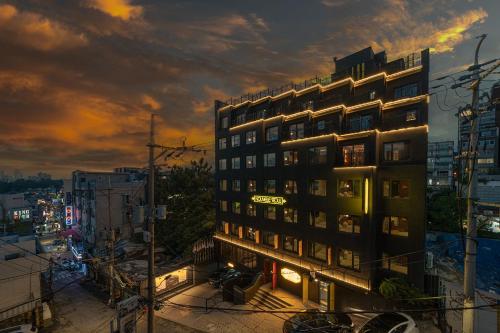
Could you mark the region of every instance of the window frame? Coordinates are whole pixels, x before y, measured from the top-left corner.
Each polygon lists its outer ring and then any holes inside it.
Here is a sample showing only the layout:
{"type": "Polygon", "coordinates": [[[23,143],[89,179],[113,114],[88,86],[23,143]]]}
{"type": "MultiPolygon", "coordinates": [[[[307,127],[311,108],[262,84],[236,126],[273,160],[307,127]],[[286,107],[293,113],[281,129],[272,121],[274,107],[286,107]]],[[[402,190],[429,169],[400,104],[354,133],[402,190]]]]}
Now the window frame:
{"type": "Polygon", "coordinates": [[[383,161],[386,162],[395,162],[406,161],[410,160],[411,155],[410,154],[410,145],[408,140],[404,140],[402,141],[398,141],[384,142],[383,145],[383,161]],[[395,154],[394,146],[398,144],[403,144],[405,149],[405,156],[401,158],[395,159],[394,158],[394,152],[395,154]],[[389,158],[387,158],[387,152],[391,152],[389,158]],[[385,149],[389,146],[390,150],[385,149]]]}
{"type": "Polygon", "coordinates": [[[279,141],[279,126],[270,126],[265,129],[265,133],[266,143],[271,143],[279,141]],[[276,135],[275,137],[270,135],[271,131],[275,131],[274,130],[276,131],[275,135],[276,135]]]}
{"type": "Polygon", "coordinates": [[[246,145],[255,144],[257,140],[257,137],[256,130],[250,130],[245,132],[245,143],[246,145]],[[249,138],[251,138],[253,139],[249,141],[249,138]],[[250,133],[250,137],[249,135],[250,133]]]}
{"type": "Polygon", "coordinates": [[[311,179],[310,181],[309,179],[308,190],[308,194],[315,196],[324,197],[326,197],[328,194],[327,189],[328,183],[326,179],[311,179]],[[314,193],[314,185],[312,185],[316,182],[321,182],[318,184],[318,189],[322,187],[320,185],[323,181],[324,185],[323,187],[324,189],[324,193],[322,192],[318,194],[319,193],[314,193]]]}
{"type": "Polygon", "coordinates": [[[337,193],[337,197],[342,198],[359,198],[361,195],[361,179],[350,178],[348,179],[339,179],[338,182],[337,193]],[[351,182],[351,185],[347,187],[349,188],[349,187],[353,188],[352,192],[354,193],[351,195],[341,195],[341,188],[342,188],[341,184],[346,182],[351,182]]]}
{"type": "Polygon", "coordinates": [[[350,214],[339,214],[337,218],[337,230],[339,233],[348,234],[360,234],[361,232],[362,217],[358,215],[350,214]],[[348,219],[350,219],[351,223],[350,226],[350,230],[342,230],[343,228],[341,230],[341,222],[343,218],[348,219]]]}
{"type": "Polygon", "coordinates": [[[257,167],[257,156],[255,155],[246,155],[245,158],[245,168],[248,169],[253,169],[257,167]],[[249,168],[249,158],[251,158],[252,162],[251,166],[249,168]]]}
{"type": "Polygon", "coordinates": [[[328,162],[328,146],[324,145],[326,146],[316,146],[308,148],[308,159],[309,165],[320,165],[327,164],[328,162]],[[324,154],[321,154],[322,151],[324,151],[324,154]]]}
{"type": "Polygon", "coordinates": [[[298,165],[299,161],[298,152],[297,150],[285,150],[287,151],[283,151],[283,166],[291,166],[298,165]],[[284,155],[289,155],[290,157],[287,163],[286,156],[284,155]],[[291,160],[291,164],[290,162],[291,160]]]}
{"type": "Polygon", "coordinates": [[[325,211],[313,210],[312,210],[308,212],[308,219],[309,225],[315,228],[322,229],[327,229],[327,215],[325,211]],[[323,224],[318,224],[319,218],[322,214],[324,217],[324,227],[323,224]]]}
{"type": "Polygon", "coordinates": [[[231,135],[231,148],[237,148],[241,146],[241,135],[239,134],[234,134],[236,135],[231,135]]]}
{"type": "Polygon", "coordinates": [[[239,157],[232,157],[231,160],[231,170],[240,170],[241,168],[241,157],[237,156],[239,157]],[[238,161],[238,163],[235,163],[235,161],[238,161]],[[235,167],[236,166],[238,167],[235,167]]]}
{"type": "Polygon", "coordinates": [[[270,168],[271,167],[277,167],[276,154],[275,152],[270,152],[268,153],[264,153],[263,155],[264,167],[270,168]],[[271,161],[273,161],[272,165],[268,163],[271,161]],[[269,158],[272,156],[273,156],[273,158],[269,158]]]}

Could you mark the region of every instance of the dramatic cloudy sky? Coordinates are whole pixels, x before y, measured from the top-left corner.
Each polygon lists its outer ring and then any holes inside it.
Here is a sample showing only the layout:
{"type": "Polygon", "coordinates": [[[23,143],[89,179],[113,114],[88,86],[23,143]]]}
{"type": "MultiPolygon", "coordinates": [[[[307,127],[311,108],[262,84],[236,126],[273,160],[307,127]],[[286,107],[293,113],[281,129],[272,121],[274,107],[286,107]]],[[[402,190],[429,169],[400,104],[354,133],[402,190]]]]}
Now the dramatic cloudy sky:
{"type": "MultiPolygon", "coordinates": [[[[187,1],[141,0],[10,0],[0,2],[0,169],[9,173],[18,168],[26,174],[43,171],[66,178],[73,169],[105,170],[117,166],[144,166],[149,114],[152,110],[160,114],[159,142],[178,145],[185,136],[190,144],[212,142],[213,100],[237,95],[329,73],[333,69],[332,56],[340,57],[370,45],[377,51],[386,49],[390,59],[428,46],[432,51],[432,78],[459,70],[471,63],[476,36],[481,33],[489,33],[481,54],[483,61],[500,56],[500,0],[396,0],[218,1],[196,0],[187,1]]],[[[434,98],[431,105],[431,139],[454,139],[456,130],[453,111],[440,111],[434,98]]],[[[445,102],[443,93],[439,97],[442,108],[458,102],[451,91],[445,102]]]]}

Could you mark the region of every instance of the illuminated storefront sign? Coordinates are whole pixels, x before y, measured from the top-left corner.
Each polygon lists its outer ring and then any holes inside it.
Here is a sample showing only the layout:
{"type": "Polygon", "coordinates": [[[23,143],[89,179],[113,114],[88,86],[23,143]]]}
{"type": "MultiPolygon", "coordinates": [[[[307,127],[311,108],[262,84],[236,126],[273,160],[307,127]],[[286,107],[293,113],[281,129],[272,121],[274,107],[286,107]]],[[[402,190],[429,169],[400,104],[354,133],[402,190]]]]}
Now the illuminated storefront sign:
{"type": "Polygon", "coordinates": [[[73,217],[72,206],[66,206],[65,212],[66,211],[65,215],[66,225],[72,225],[73,219],[73,217]]]}
{"type": "Polygon", "coordinates": [[[251,198],[254,203],[260,203],[276,205],[283,205],[287,202],[284,197],[265,196],[261,195],[255,195],[251,198]]]}
{"type": "Polygon", "coordinates": [[[282,268],[281,271],[281,276],[285,279],[294,283],[299,283],[301,282],[301,278],[300,274],[290,269],[286,268],[282,268]]]}
{"type": "Polygon", "coordinates": [[[364,185],[364,213],[367,214],[368,214],[369,200],[369,183],[368,178],[365,178],[364,185]]]}
{"type": "Polygon", "coordinates": [[[13,213],[13,220],[16,221],[21,221],[30,219],[30,210],[28,209],[15,209],[17,210],[13,210],[12,215],[13,213]]]}

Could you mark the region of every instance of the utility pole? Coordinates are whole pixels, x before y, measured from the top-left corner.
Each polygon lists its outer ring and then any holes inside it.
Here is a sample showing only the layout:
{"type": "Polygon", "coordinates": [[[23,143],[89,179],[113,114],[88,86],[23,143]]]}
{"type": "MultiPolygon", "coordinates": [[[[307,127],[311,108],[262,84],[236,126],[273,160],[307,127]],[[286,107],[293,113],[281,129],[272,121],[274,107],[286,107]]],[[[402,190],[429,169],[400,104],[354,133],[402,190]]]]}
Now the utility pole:
{"type": "Polygon", "coordinates": [[[114,276],[113,278],[114,272],[114,244],[115,240],[114,233],[114,228],[112,224],[111,213],[111,185],[110,178],[108,175],[107,201],[108,215],[108,222],[110,234],[110,245],[109,243],[110,253],[109,274],[110,276],[109,280],[110,296],[108,304],[113,307],[114,305],[114,276]]]}
{"type": "Polygon", "coordinates": [[[154,314],[155,292],[156,287],[155,283],[154,268],[154,223],[155,215],[154,184],[155,180],[154,171],[154,164],[155,160],[154,151],[155,146],[154,127],[154,114],[151,114],[150,135],[150,139],[148,144],[149,150],[149,193],[148,197],[149,205],[149,214],[148,229],[149,233],[148,238],[149,242],[148,255],[148,333],[154,333],[154,314]]]}
{"type": "MultiPolygon", "coordinates": [[[[477,225],[476,225],[474,200],[476,200],[477,184],[477,172],[474,172],[476,162],[479,122],[479,50],[483,41],[486,37],[486,33],[478,37],[480,39],[475,51],[474,68],[473,78],[478,83],[472,85],[472,103],[471,110],[472,114],[471,121],[469,151],[467,157],[467,179],[468,183],[467,196],[467,225],[466,244],[464,264],[464,308],[470,308],[475,306],[476,265],[477,247],[477,225]]],[[[463,333],[473,333],[475,328],[475,309],[463,309],[463,333]]]]}

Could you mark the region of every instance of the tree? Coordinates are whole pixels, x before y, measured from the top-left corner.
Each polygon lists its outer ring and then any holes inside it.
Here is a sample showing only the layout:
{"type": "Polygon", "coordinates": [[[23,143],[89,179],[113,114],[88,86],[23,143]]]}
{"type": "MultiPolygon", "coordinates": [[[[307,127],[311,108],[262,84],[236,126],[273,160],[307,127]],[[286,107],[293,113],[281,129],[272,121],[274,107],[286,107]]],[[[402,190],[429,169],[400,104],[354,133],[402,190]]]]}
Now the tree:
{"type": "Polygon", "coordinates": [[[439,231],[452,232],[459,232],[460,228],[458,206],[458,202],[454,191],[444,190],[431,196],[428,203],[428,220],[430,224],[430,229],[439,231]]]}
{"type": "Polygon", "coordinates": [[[391,278],[387,278],[383,280],[379,287],[379,291],[382,296],[387,299],[395,302],[399,306],[404,308],[407,307],[417,306],[421,307],[425,305],[429,305],[431,302],[428,298],[428,296],[423,293],[417,288],[409,284],[407,280],[397,277],[393,277],[391,278]]]}
{"type": "Polygon", "coordinates": [[[188,167],[174,166],[167,174],[160,174],[157,181],[157,204],[167,204],[167,219],[158,221],[155,234],[158,245],[163,245],[172,256],[185,256],[191,253],[193,243],[197,240],[212,235],[215,224],[215,213],[214,204],[215,200],[214,187],[214,177],[211,168],[203,158],[198,161],[192,161],[188,167]]]}

